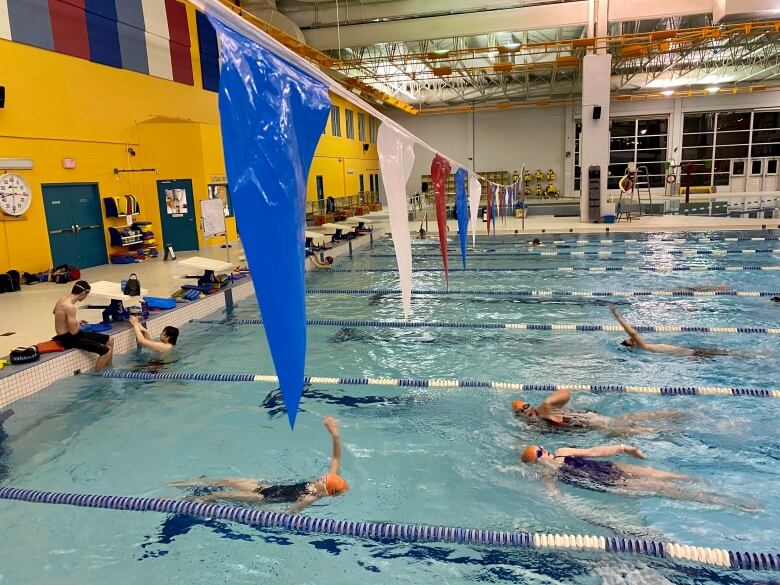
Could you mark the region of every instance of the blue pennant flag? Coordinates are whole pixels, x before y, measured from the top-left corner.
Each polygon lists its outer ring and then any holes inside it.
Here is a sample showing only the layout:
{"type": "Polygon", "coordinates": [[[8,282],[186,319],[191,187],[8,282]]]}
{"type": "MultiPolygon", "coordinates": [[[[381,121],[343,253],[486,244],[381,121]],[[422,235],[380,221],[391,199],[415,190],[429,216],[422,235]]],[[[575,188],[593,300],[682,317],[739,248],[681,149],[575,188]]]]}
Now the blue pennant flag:
{"type": "Polygon", "coordinates": [[[305,275],[304,261],[305,199],[310,164],[329,114],[331,104],[327,86],[216,19],[209,17],[219,37],[221,63],[219,104],[226,169],[238,228],[248,262],[255,276],[254,284],[268,342],[290,423],[293,429],[303,389],[306,346],[305,275]]]}
{"type": "Polygon", "coordinates": [[[458,228],[463,268],[466,268],[468,226],[469,222],[469,209],[467,199],[466,184],[468,173],[465,169],[459,168],[455,175],[456,199],[456,204],[458,228]]]}

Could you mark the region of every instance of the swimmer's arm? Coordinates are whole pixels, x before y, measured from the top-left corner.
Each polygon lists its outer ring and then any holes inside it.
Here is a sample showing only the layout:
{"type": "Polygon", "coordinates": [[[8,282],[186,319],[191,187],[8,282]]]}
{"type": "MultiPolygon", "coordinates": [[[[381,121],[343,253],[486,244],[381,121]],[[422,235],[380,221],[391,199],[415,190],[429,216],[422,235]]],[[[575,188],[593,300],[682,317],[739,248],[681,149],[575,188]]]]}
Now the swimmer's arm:
{"type": "Polygon", "coordinates": [[[640,459],[645,459],[645,456],[640,449],[626,444],[619,444],[617,445],[604,445],[585,449],[567,448],[560,448],[555,451],[556,457],[564,457],[568,456],[588,458],[607,457],[625,454],[640,459]]]}
{"type": "Polygon", "coordinates": [[[324,423],[332,438],[332,458],[329,473],[334,474],[339,474],[340,464],[341,450],[339,430],[337,422],[331,417],[325,417],[324,423]]]}
{"type": "Polygon", "coordinates": [[[158,341],[153,341],[149,336],[148,331],[143,327],[135,316],[130,316],[129,321],[133,327],[138,345],[147,349],[163,353],[169,351],[172,345],[158,341]]]}
{"type": "Polygon", "coordinates": [[[638,333],[622,316],[614,305],[610,305],[610,310],[616,319],[626,332],[629,335],[639,348],[646,349],[648,344],[644,340],[638,333]]]}
{"type": "Polygon", "coordinates": [[[570,390],[564,388],[556,391],[550,395],[541,403],[537,409],[538,414],[543,417],[545,417],[550,414],[563,408],[571,399],[571,394],[570,390]]]}
{"type": "Polygon", "coordinates": [[[315,502],[319,499],[319,496],[309,494],[299,499],[291,506],[285,511],[288,514],[297,514],[301,512],[301,511],[315,502]]]}

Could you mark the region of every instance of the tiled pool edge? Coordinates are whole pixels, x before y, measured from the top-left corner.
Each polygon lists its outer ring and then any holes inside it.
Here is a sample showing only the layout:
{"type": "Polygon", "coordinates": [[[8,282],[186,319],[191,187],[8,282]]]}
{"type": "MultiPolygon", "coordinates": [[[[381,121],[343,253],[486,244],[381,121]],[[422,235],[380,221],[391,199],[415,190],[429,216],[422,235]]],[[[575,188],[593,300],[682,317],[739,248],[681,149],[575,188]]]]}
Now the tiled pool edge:
{"type": "MultiPolygon", "coordinates": [[[[20,369],[0,379],[0,409],[8,406],[14,402],[44,390],[49,391],[55,389],[54,383],[77,373],[83,373],[93,369],[97,356],[78,350],[69,350],[58,354],[47,354],[42,361],[20,369]]],[[[225,293],[230,290],[235,303],[255,294],[251,277],[247,280],[231,286],[226,289],[202,299],[179,306],[175,309],[151,316],[147,323],[147,328],[153,337],[157,337],[165,326],[180,326],[192,320],[201,318],[225,308],[225,293]]],[[[115,355],[126,353],[136,348],[135,336],[133,330],[128,328],[112,334],[115,355]]],[[[352,252],[370,246],[373,242],[372,237],[364,236],[352,241],[352,252]]],[[[350,248],[346,243],[335,247],[325,252],[333,257],[348,256],[350,248]]],[[[380,226],[374,233],[373,239],[380,240],[383,236],[383,230],[380,226]]],[[[313,264],[307,261],[306,266],[307,271],[314,269],[313,264]]]]}

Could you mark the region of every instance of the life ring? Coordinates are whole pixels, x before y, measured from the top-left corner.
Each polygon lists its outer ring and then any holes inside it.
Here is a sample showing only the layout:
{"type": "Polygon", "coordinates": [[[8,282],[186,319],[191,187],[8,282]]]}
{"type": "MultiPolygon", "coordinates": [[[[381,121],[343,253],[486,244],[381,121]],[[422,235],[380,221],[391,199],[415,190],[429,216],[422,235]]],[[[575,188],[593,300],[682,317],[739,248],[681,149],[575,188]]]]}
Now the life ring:
{"type": "Polygon", "coordinates": [[[677,180],[676,174],[672,173],[671,173],[667,175],[666,179],[666,183],[668,184],[672,184],[676,182],[677,180]]]}
{"type": "Polygon", "coordinates": [[[622,177],[619,181],[618,185],[622,192],[626,193],[632,191],[634,186],[635,182],[631,177],[631,176],[627,174],[622,177]]]}

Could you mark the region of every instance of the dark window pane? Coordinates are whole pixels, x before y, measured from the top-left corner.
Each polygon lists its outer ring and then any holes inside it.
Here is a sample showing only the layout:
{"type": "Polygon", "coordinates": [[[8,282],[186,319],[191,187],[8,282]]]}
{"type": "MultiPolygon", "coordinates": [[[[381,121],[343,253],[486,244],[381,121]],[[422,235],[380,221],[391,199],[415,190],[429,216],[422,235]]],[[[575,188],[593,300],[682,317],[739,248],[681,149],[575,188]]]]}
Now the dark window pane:
{"type": "Polygon", "coordinates": [[[682,160],[693,161],[712,158],[712,148],[683,148],[682,160]]]}
{"type": "Polygon", "coordinates": [[[638,138],[638,148],[643,149],[653,149],[666,148],[667,144],[667,136],[641,136],[641,134],[638,138]]]}
{"type": "Polygon", "coordinates": [[[699,113],[697,114],[685,114],[684,116],[683,133],[712,132],[714,129],[714,113],[699,113]]]}
{"type": "Polygon", "coordinates": [[[581,168],[578,164],[578,166],[575,166],[574,173],[575,178],[579,178],[581,175],[581,168]]]}
{"type": "Polygon", "coordinates": [[[750,112],[720,112],[718,116],[717,127],[717,131],[750,130],[750,112]]]}
{"type": "Polygon", "coordinates": [[[745,161],[739,160],[741,161],[734,161],[733,165],[732,174],[735,176],[744,176],[745,170],[745,161]]]}
{"type": "Polygon", "coordinates": [[[774,129],[776,130],[771,130],[755,131],[754,129],[752,143],[771,143],[780,142],[780,129],[774,129]]]}
{"type": "Polygon", "coordinates": [[[618,184],[621,177],[608,177],[607,184],[607,188],[611,190],[620,188],[618,184]]]}
{"type": "MultiPolygon", "coordinates": [[[[692,174],[690,178],[690,186],[707,186],[711,185],[711,174],[692,174]]],[[[683,175],[681,184],[683,189],[687,183],[687,177],[683,175]]]]}
{"type": "MultiPolygon", "coordinates": [[[[722,172],[730,172],[731,166],[731,162],[730,158],[725,160],[715,160],[713,166],[715,173],[722,172]]],[[[744,169],[744,161],[742,164],[744,169]]]]}
{"type": "Polygon", "coordinates": [[[610,163],[613,164],[617,163],[621,163],[625,164],[630,162],[634,162],[634,150],[630,151],[614,151],[610,152],[610,163]]]}
{"type": "Polygon", "coordinates": [[[632,137],[635,136],[635,119],[627,120],[618,120],[616,119],[611,121],[610,134],[613,137],[624,136],[628,136],[632,137]]]}
{"type": "Polygon", "coordinates": [[[631,137],[622,137],[620,138],[614,138],[610,139],[610,150],[632,150],[636,147],[636,142],[635,138],[631,137]]]}
{"type": "Polygon", "coordinates": [[[773,112],[758,112],[754,113],[754,119],[753,126],[754,130],[764,128],[780,128],[780,111],[775,111],[773,112]]]}
{"type": "Polygon", "coordinates": [[[771,159],[767,161],[766,173],[772,175],[773,175],[777,174],[778,166],[778,160],[776,159],[771,159]]]}
{"type": "Polygon", "coordinates": [[[612,164],[608,166],[608,176],[620,178],[626,173],[626,165],[622,164],[612,164]]]}
{"type": "Polygon", "coordinates": [[[659,150],[641,150],[637,151],[637,162],[640,163],[662,161],[666,160],[666,149],[661,149],[659,150]]]}
{"type": "Polygon", "coordinates": [[[718,146],[727,145],[745,145],[749,143],[749,132],[718,132],[716,135],[716,143],[718,146]]]}
{"type": "Polygon", "coordinates": [[[652,188],[665,187],[665,176],[659,176],[650,176],[649,179],[650,187],[652,188]]]}
{"type": "Polygon", "coordinates": [[[761,174],[762,166],[762,161],[758,160],[754,160],[752,161],[751,162],[751,174],[754,175],[759,175],[761,174]]]}
{"type": "Polygon", "coordinates": [[[574,184],[574,189],[575,191],[579,191],[580,189],[580,179],[575,179],[574,184]]]}
{"type": "Polygon", "coordinates": [[[656,163],[650,163],[640,164],[639,166],[646,168],[648,175],[665,175],[665,166],[663,162],[658,162],[656,163]]]}
{"type": "Polygon", "coordinates": [[[700,134],[683,134],[683,146],[686,147],[703,146],[712,145],[714,142],[714,133],[704,133],[700,134]]]}
{"type": "Polygon", "coordinates": [[[667,133],[667,119],[638,119],[638,135],[658,135],[667,133]]]}
{"type": "Polygon", "coordinates": [[[742,146],[736,146],[716,147],[716,151],[715,158],[743,158],[748,156],[748,152],[749,148],[746,144],[742,146]]]}
{"type": "Polygon", "coordinates": [[[775,144],[760,145],[754,144],[752,147],[752,156],[757,157],[780,156],[780,142],[775,144]]]}
{"type": "Polygon", "coordinates": [[[714,176],[714,185],[719,186],[724,186],[729,185],[730,178],[729,173],[716,173],[714,176]]]}

